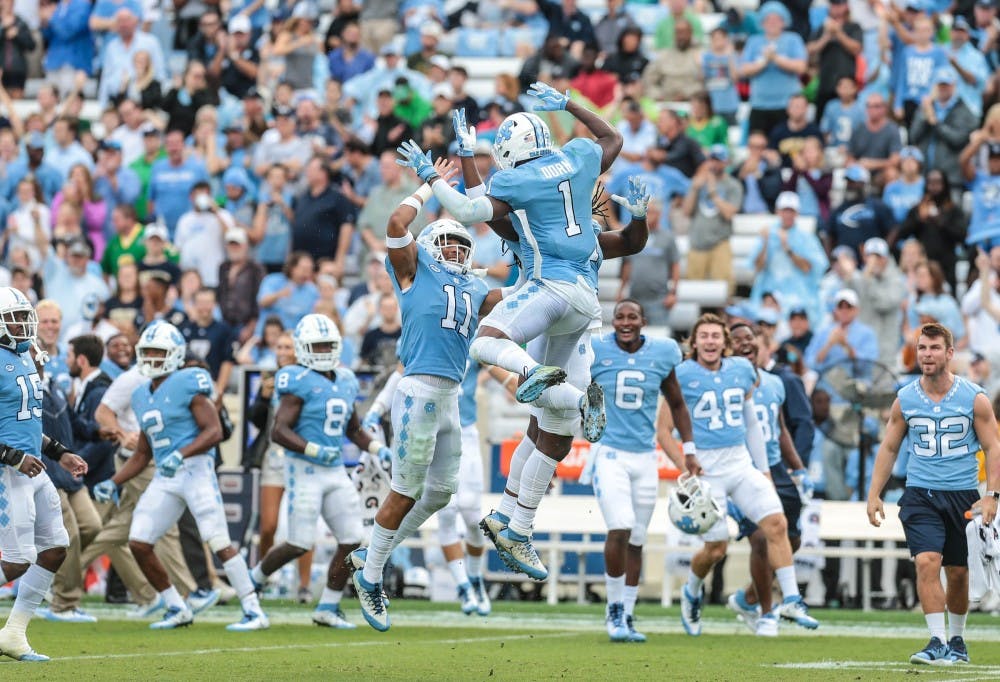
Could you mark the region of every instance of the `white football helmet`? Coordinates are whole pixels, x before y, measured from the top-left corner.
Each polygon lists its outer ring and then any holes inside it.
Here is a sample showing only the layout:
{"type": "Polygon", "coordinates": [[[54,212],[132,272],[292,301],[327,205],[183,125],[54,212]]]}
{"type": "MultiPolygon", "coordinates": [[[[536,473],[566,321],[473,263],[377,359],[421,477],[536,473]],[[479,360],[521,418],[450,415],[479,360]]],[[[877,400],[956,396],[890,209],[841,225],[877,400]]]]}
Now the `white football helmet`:
{"type": "Polygon", "coordinates": [[[0,287],[0,346],[18,353],[26,352],[35,341],[38,327],[38,318],[35,310],[31,303],[22,292],[12,287],[0,287]]]}
{"type": "Polygon", "coordinates": [[[507,117],[500,125],[497,130],[495,141],[492,147],[492,154],[495,162],[500,169],[511,169],[518,162],[539,157],[552,152],[551,134],[546,123],[534,113],[520,112],[507,117]]]}
{"type": "Polygon", "coordinates": [[[475,245],[470,234],[466,228],[456,221],[449,219],[440,219],[429,224],[420,233],[417,240],[430,254],[433,258],[442,264],[449,271],[461,274],[467,273],[472,267],[475,245]],[[448,260],[443,251],[443,247],[454,247],[458,252],[458,260],[448,260]]]}
{"type": "Polygon", "coordinates": [[[336,367],[341,353],[342,345],[341,336],[335,323],[325,315],[315,313],[304,316],[296,325],[293,336],[296,356],[299,363],[308,368],[319,371],[333,371],[336,367]],[[331,344],[330,350],[325,352],[318,352],[313,348],[317,344],[331,344]]]}
{"type": "Polygon", "coordinates": [[[183,367],[186,351],[186,343],[184,338],[174,325],[161,321],[153,321],[142,333],[135,347],[137,363],[140,373],[149,378],[155,378],[175,372],[183,367]],[[148,354],[151,350],[165,351],[164,356],[148,354]]]}
{"type": "Polygon", "coordinates": [[[687,534],[698,535],[706,533],[724,515],[712,496],[709,484],[697,477],[685,473],[678,478],[676,487],[671,490],[668,496],[668,512],[671,522],[679,529],[687,534]]]}

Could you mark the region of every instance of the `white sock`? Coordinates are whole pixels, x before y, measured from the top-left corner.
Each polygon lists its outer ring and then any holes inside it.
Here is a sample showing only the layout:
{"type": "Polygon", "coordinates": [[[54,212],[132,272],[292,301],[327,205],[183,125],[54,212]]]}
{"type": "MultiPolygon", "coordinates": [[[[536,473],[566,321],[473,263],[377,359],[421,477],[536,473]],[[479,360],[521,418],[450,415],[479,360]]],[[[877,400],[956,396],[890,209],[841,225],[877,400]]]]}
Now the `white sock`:
{"type": "Polygon", "coordinates": [[[689,573],[686,585],[689,593],[696,598],[699,596],[704,580],[691,572],[689,570],[689,573]]]}
{"type": "Polygon", "coordinates": [[[511,519],[509,526],[511,530],[522,535],[530,535],[537,508],[547,490],[558,463],[557,461],[547,456],[536,448],[531,454],[523,469],[517,504],[511,519]]]}
{"type": "Polygon", "coordinates": [[[482,578],[482,569],[485,553],[477,556],[470,554],[466,554],[466,569],[467,573],[470,578],[482,578]]]}
{"type": "Polygon", "coordinates": [[[183,609],[187,608],[183,600],[177,591],[175,586],[171,585],[166,589],[159,593],[163,598],[167,608],[176,608],[183,609]]]}
{"type": "Polygon", "coordinates": [[[251,594],[255,594],[255,591],[246,562],[241,554],[237,554],[224,562],[223,566],[230,584],[236,591],[238,596],[242,599],[246,595],[251,594]]]}
{"type": "Polygon", "coordinates": [[[262,585],[267,581],[267,577],[264,573],[262,567],[262,560],[251,570],[250,574],[252,578],[257,584],[262,585]]]}
{"type": "Polygon", "coordinates": [[[620,576],[615,577],[605,574],[606,589],[607,595],[607,603],[612,604],[622,602],[624,597],[625,581],[624,574],[620,576]]]}
{"type": "Polygon", "coordinates": [[[524,466],[535,447],[534,443],[530,440],[528,436],[524,435],[512,454],[507,482],[497,511],[510,519],[513,515],[517,500],[517,492],[520,488],[520,482],[524,466]],[[514,496],[507,491],[515,491],[514,496]]]}
{"type": "Polygon", "coordinates": [[[948,642],[945,635],[945,612],[939,612],[937,613],[929,613],[925,614],[925,618],[931,637],[935,637],[944,643],[948,642]]]}
{"type": "Polygon", "coordinates": [[[23,636],[28,624],[53,582],[54,573],[36,564],[32,564],[21,578],[18,588],[18,593],[7,622],[3,629],[23,636]]]}
{"type": "Polygon", "coordinates": [[[469,583],[469,578],[466,572],[464,560],[462,559],[448,560],[448,568],[457,586],[462,586],[469,583]]]}
{"type": "Polygon", "coordinates": [[[391,550],[396,531],[384,528],[375,520],[373,527],[363,574],[364,580],[372,585],[382,581],[383,569],[391,550]]]}
{"type": "Polygon", "coordinates": [[[321,605],[329,605],[335,607],[339,606],[343,594],[343,590],[334,590],[324,586],[319,603],[321,605]]]}
{"type": "Polygon", "coordinates": [[[477,337],[470,346],[470,356],[482,364],[494,365],[523,376],[539,364],[522,348],[512,340],[486,337],[477,337]]]}
{"type": "Polygon", "coordinates": [[[579,408],[581,399],[584,395],[582,391],[571,384],[567,383],[563,383],[546,389],[541,395],[533,404],[538,407],[563,410],[575,410],[579,408]]]}
{"type": "Polygon", "coordinates": [[[800,595],[796,578],[794,565],[776,569],[775,573],[783,596],[786,600],[791,597],[796,597],[800,595]]]}
{"type": "Polygon", "coordinates": [[[949,639],[956,637],[964,637],[964,633],[967,616],[967,614],[958,614],[948,611],[948,635],[949,639]]]}
{"type": "Polygon", "coordinates": [[[624,594],[623,598],[626,616],[633,616],[635,605],[637,601],[638,591],[638,585],[628,585],[626,584],[624,588],[624,594]]]}

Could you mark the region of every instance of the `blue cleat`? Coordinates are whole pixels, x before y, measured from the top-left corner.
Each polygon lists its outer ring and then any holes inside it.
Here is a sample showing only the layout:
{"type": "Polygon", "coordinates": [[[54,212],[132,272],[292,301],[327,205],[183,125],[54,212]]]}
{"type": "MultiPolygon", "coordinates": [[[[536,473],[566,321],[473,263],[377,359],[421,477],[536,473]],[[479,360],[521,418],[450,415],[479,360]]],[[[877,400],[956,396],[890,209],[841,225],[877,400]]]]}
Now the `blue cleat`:
{"type": "Polygon", "coordinates": [[[162,596],[158,595],[155,600],[147,604],[138,604],[127,612],[127,618],[147,618],[155,614],[166,607],[166,603],[162,596]]]}
{"type": "Polygon", "coordinates": [[[470,578],[471,586],[475,593],[477,604],[477,614],[484,617],[490,615],[491,611],[491,600],[484,579],[481,577],[470,578]]]}
{"type": "Polygon", "coordinates": [[[370,626],[381,632],[387,631],[390,626],[388,610],[384,602],[381,582],[373,584],[366,582],[361,571],[354,571],[352,581],[356,590],[360,603],[363,616],[370,626]]]}
{"type": "Polygon", "coordinates": [[[475,613],[478,609],[478,603],[476,597],[476,593],[471,582],[458,586],[457,590],[461,610],[466,616],[475,613]]]}
{"type": "Polygon", "coordinates": [[[508,516],[499,512],[494,510],[480,521],[479,525],[486,537],[495,544],[497,535],[508,526],[510,520],[508,516]]]}
{"type": "Polygon", "coordinates": [[[221,594],[219,590],[213,589],[199,589],[190,593],[187,600],[188,606],[194,615],[196,615],[204,611],[218,603],[221,594]]]}
{"type": "Polygon", "coordinates": [[[346,562],[351,571],[363,570],[367,557],[367,546],[353,551],[348,555],[346,562]]]}
{"type": "Polygon", "coordinates": [[[786,598],[776,609],[777,615],[784,619],[797,623],[800,626],[809,629],[818,629],[819,623],[816,619],[809,615],[808,607],[801,597],[797,595],[795,596],[786,598]]]}
{"type": "Polygon", "coordinates": [[[948,654],[954,664],[968,664],[970,661],[966,645],[963,638],[959,636],[955,636],[950,639],[948,643],[948,654]]]}
{"type": "Polygon", "coordinates": [[[69,609],[64,611],[55,611],[47,607],[36,609],[36,615],[49,621],[71,623],[97,623],[97,618],[78,608],[69,609]]]}
{"type": "Polygon", "coordinates": [[[634,643],[644,643],[648,640],[644,634],[637,631],[634,626],[634,617],[629,614],[626,618],[626,626],[628,630],[628,641],[634,643]]]}
{"type": "Polygon", "coordinates": [[[761,610],[758,604],[751,605],[746,602],[744,589],[739,589],[727,599],[727,607],[736,614],[737,618],[747,626],[751,632],[757,633],[757,623],[761,616],[761,610]]]}
{"type": "Polygon", "coordinates": [[[604,391],[600,385],[592,381],[581,398],[580,409],[583,435],[588,442],[594,443],[600,440],[604,433],[606,425],[606,418],[604,406],[604,391]]]}
{"type": "Polygon", "coordinates": [[[681,611],[681,616],[682,624],[686,633],[691,636],[699,636],[702,630],[701,619],[701,611],[703,603],[704,589],[702,588],[698,596],[691,595],[686,584],[682,588],[681,611]]]}
{"type": "Polygon", "coordinates": [[[951,659],[949,647],[936,637],[932,637],[924,648],[910,657],[910,663],[917,664],[941,666],[946,665],[952,665],[954,661],[951,659]]]}
{"type": "Polygon", "coordinates": [[[495,541],[500,559],[513,571],[523,573],[537,581],[543,581],[548,577],[548,573],[532,544],[529,536],[521,535],[508,527],[499,533],[495,541]]]}
{"type": "Polygon", "coordinates": [[[624,606],[623,602],[614,602],[607,605],[606,620],[607,631],[611,642],[617,643],[630,641],[628,628],[625,621],[624,606]]]}
{"type": "Polygon", "coordinates": [[[553,366],[538,365],[527,374],[526,380],[518,388],[515,394],[516,400],[521,403],[531,403],[538,399],[546,389],[564,382],[568,376],[564,369],[553,366]]]}

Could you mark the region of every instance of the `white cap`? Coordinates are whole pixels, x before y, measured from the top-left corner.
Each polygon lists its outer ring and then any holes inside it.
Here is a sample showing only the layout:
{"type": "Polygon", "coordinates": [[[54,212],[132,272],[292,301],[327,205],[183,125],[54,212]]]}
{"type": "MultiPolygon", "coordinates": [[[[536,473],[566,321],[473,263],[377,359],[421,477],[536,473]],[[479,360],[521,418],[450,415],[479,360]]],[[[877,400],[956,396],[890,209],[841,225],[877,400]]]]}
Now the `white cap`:
{"type": "Polygon", "coordinates": [[[443,82],[435,85],[432,90],[432,98],[442,97],[451,100],[456,96],[453,88],[448,82],[443,82]]]}
{"type": "Polygon", "coordinates": [[[250,33],[252,28],[250,18],[243,14],[238,14],[228,21],[228,33],[250,33]]]}
{"type": "Polygon", "coordinates": [[[422,36],[431,36],[440,39],[444,33],[442,26],[436,21],[431,20],[423,23],[420,28],[419,33],[422,36]]]}
{"type": "Polygon", "coordinates": [[[244,245],[248,245],[248,237],[245,230],[238,228],[228,229],[225,235],[225,241],[228,243],[236,243],[244,245]]]}
{"type": "Polygon", "coordinates": [[[863,247],[863,253],[866,255],[877,255],[886,258],[888,258],[890,254],[888,243],[883,239],[876,236],[865,241],[863,247]]]}
{"type": "Polygon", "coordinates": [[[166,227],[157,223],[147,224],[144,230],[144,240],[148,240],[153,237],[157,237],[161,239],[165,242],[170,238],[166,227]]]}
{"type": "Polygon", "coordinates": [[[436,54],[427,61],[433,66],[435,66],[447,72],[451,69],[451,62],[447,56],[440,54],[436,54]]]}
{"type": "Polygon", "coordinates": [[[776,210],[790,209],[799,212],[800,208],[800,202],[799,197],[796,193],[789,191],[784,191],[779,194],[775,203],[776,210]]]}
{"type": "Polygon", "coordinates": [[[857,294],[854,290],[845,288],[838,291],[835,296],[834,303],[838,304],[845,301],[853,307],[859,307],[859,299],[857,294]]]}

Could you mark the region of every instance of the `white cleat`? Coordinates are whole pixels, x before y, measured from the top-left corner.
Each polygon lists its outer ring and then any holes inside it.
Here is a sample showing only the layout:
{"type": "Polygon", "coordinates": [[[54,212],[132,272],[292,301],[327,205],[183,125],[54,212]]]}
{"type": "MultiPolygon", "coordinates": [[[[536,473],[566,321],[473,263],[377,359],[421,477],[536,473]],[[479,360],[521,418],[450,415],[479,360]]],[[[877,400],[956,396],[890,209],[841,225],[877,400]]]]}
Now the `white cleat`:
{"type": "Polygon", "coordinates": [[[624,604],[621,602],[607,604],[606,615],[606,626],[610,641],[618,643],[630,641],[630,634],[625,619],[624,604]]]}
{"type": "Polygon", "coordinates": [[[525,574],[537,581],[543,581],[547,579],[548,573],[532,544],[531,537],[520,534],[508,527],[497,535],[496,544],[499,557],[511,570],[525,574]]]}
{"type": "Polygon", "coordinates": [[[757,620],[755,634],[761,637],[777,637],[779,628],[778,619],[772,611],[770,613],[763,615],[757,620]]]}
{"type": "Polygon", "coordinates": [[[797,623],[800,626],[809,629],[817,629],[819,626],[819,622],[809,614],[808,607],[801,596],[787,598],[786,600],[775,609],[777,615],[784,619],[797,623]]]}
{"type": "Polygon", "coordinates": [[[356,629],[356,625],[346,620],[346,618],[339,605],[335,607],[328,604],[320,604],[312,615],[312,620],[314,624],[335,629],[356,629]]]}
{"type": "Polygon", "coordinates": [[[46,662],[51,659],[47,656],[35,652],[28,643],[26,636],[22,634],[17,636],[5,629],[0,629],[0,655],[6,656],[18,661],[25,662],[46,662]]]}
{"type": "Polygon", "coordinates": [[[729,596],[727,603],[727,607],[736,614],[737,619],[744,623],[751,632],[756,633],[758,620],[760,619],[761,613],[759,605],[750,605],[746,603],[743,590],[742,589],[729,596]]]}
{"type": "Polygon", "coordinates": [[[462,585],[458,586],[457,591],[461,606],[461,611],[466,615],[470,615],[478,610],[478,603],[474,589],[470,582],[462,585]]]}
{"type": "Polygon", "coordinates": [[[597,383],[592,381],[581,398],[580,407],[583,434],[586,440],[592,443],[598,442],[603,435],[606,425],[606,418],[604,406],[604,395],[603,388],[597,383]]]}
{"type": "Polygon", "coordinates": [[[62,611],[55,611],[48,607],[44,607],[36,610],[36,616],[40,617],[53,622],[78,623],[97,623],[97,618],[78,608],[69,609],[62,611]]]}
{"type": "Polygon", "coordinates": [[[691,595],[686,584],[682,587],[681,612],[681,618],[684,629],[687,634],[693,636],[699,636],[702,630],[701,619],[701,610],[703,605],[704,595],[704,589],[702,588],[698,596],[691,595]]]}
{"type": "Polygon", "coordinates": [[[489,539],[495,544],[497,535],[502,531],[507,528],[510,520],[506,515],[494,510],[480,521],[479,525],[484,534],[489,539]]]}
{"type": "Polygon", "coordinates": [[[484,617],[490,615],[491,611],[491,600],[483,577],[470,578],[470,582],[475,593],[477,604],[477,614],[484,617]]]}
{"type": "Polygon", "coordinates": [[[365,581],[361,571],[355,571],[351,577],[360,602],[362,614],[371,627],[381,632],[387,631],[390,626],[388,608],[384,601],[381,583],[372,584],[365,581]]]}
{"type": "Polygon", "coordinates": [[[189,626],[193,623],[194,615],[192,611],[186,607],[182,609],[175,607],[169,607],[162,619],[150,624],[150,629],[157,630],[166,630],[189,626]]]}
{"type": "Polygon", "coordinates": [[[189,594],[187,600],[188,607],[195,616],[210,608],[220,601],[221,595],[220,590],[216,589],[207,590],[203,589],[198,589],[189,594]]]}
{"type": "Polygon", "coordinates": [[[265,630],[269,628],[269,620],[263,612],[244,612],[243,618],[240,622],[231,624],[225,627],[227,631],[242,632],[265,630]]]}
{"type": "Polygon", "coordinates": [[[155,600],[146,604],[139,604],[128,610],[126,614],[128,618],[147,618],[166,608],[166,603],[162,596],[158,595],[155,600]]]}

